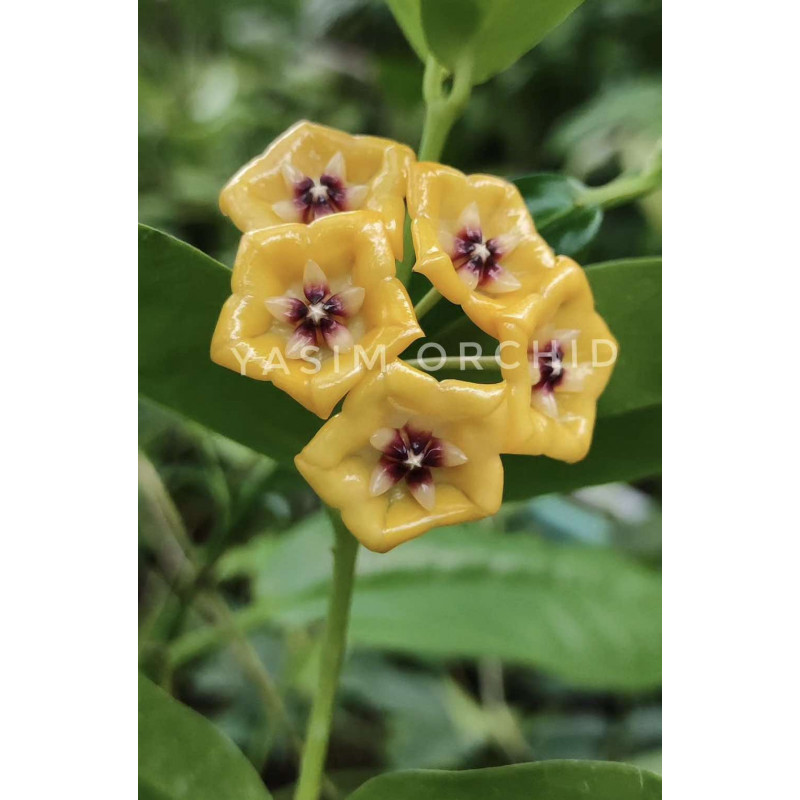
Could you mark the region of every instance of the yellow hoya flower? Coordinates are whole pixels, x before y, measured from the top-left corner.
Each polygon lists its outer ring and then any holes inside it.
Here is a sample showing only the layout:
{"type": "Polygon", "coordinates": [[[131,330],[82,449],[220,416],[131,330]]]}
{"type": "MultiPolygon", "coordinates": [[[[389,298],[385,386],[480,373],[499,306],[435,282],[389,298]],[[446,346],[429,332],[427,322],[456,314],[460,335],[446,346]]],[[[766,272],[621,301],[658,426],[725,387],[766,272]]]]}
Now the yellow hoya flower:
{"type": "Polygon", "coordinates": [[[384,371],[374,373],[348,395],[341,412],[328,421],[295,459],[297,468],[324,502],[341,511],[344,524],[367,548],[382,553],[435,527],[477,519],[497,512],[502,501],[503,469],[498,453],[505,425],[505,384],[488,386],[452,380],[440,381],[397,360],[384,371]]]}
{"type": "Polygon", "coordinates": [[[224,305],[212,340],[211,357],[216,363],[253,378],[270,381],[320,417],[327,418],[340,399],[370,370],[391,362],[413,341],[423,336],[405,288],[395,276],[395,261],[381,218],[369,211],[325,217],[313,225],[287,224],[243,235],[232,274],[232,295],[224,305]]]}
{"type": "Polygon", "coordinates": [[[617,344],[603,320],[595,311],[592,293],[584,270],[569,258],[559,256],[552,278],[522,316],[506,316],[500,320],[499,332],[502,343],[501,368],[508,387],[508,425],[504,452],[531,455],[541,454],[572,463],[585,457],[590,447],[596,415],[596,404],[610,378],[618,350],[617,344]]]}
{"type": "Polygon", "coordinates": [[[437,163],[422,162],[411,165],[408,193],[408,205],[417,260],[414,270],[427,276],[438,291],[451,302],[461,305],[472,321],[489,335],[498,338],[498,316],[505,313],[522,314],[529,304],[531,295],[538,292],[550,277],[556,261],[552,250],[537,233],[524,201],[514,185],[497,177],[479,174],[467,176],[457,170],[437,163]]]}
{"type": "Polygon", "coordinates": [[[290,128],[270,145],[265,152],[244,166],[222,190],[219,206],[241,231],[246,232],[287,222],[309,223],[336,212],[364,209],[377,212],[384,221],[396,258],[403,259],[404,200],[408,169],[415,156],[410,148],[390,140],[368,136],[353,136],[337,130],[302,120],[290,128]]]}

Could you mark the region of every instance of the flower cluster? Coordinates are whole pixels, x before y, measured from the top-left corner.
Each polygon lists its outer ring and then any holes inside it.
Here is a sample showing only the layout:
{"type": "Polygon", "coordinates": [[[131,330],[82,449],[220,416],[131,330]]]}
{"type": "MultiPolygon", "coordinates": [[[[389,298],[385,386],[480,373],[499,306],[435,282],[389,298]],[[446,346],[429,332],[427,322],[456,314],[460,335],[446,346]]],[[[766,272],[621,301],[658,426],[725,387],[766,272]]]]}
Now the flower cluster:
{"type": "Polygon", "coordinates": [[[243,233],[232,276],[232,293],[222,310],[210,349],[213,361],[252,378],[270,381],[325,420],[344,397],[342,410],[326,422],[295,460],[298,469],[325,503],[341,511],[344,524],[368,549],[383,552],[434,527],[476,519],[495,513],[503,500],[502,453],[543,455],[570,462],[584,458],[591,444],[597,401],[611,375],[611,361],[597,362],[596,341],[617,345],[597,312],[585,273],[573,260],[555,254],[539,234],[516,187],[496,176],[464,174],[438,163],[416,163],[410,148],[388,140],[349,134],[301,121],[235,176],[222,192],[220,206],[243,233]],[[411,342],[424,336],[405,286],[396,276],[395,259],[401,259],[406,203],[411,220],[417,272],[424,274],[445,298],[460,306],[472,322],[502,345],[502,382],[490,385],[435,379],[398,358],[411,342]]]}

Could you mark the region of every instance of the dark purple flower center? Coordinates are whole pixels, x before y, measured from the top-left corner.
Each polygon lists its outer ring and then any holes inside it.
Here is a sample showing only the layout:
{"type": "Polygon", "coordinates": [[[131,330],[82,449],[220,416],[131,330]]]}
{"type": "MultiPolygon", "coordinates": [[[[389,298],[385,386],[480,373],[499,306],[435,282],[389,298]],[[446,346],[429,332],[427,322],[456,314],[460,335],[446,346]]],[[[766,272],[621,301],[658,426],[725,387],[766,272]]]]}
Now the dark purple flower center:
{"type": "Polygon", "coordinates": [[[534,348],[529,355],[531,363],[535,363],[539,370],[539,380],[532,388],[536,390],[552,391],[564,380],[566,369],[564,365],[564,351],[558,341],[552,340],[547,343],[545,349],[534,348]]]}
{"type": "Polygon", "coordinates": [[[304,299],[292,296],[268,298],[266,304],[271,313],[279,320],[294,326],[294,332],[287,341],[286,355],[291,358],[301,357],[305,348],[326,345],[332,350],[346,351],[352,348],[354,340],[345,322],[360,310],[366,293],[362,287],[349,286],[336,293],[331,292],[327,278],[317,263],[309,260],[304,271],[303,284],[304,299]]]}
{"type": "Polygon", "coordinates": [[[389,473],[395,483],[405,478],[410,486],[432,480],[430,469],[443,466],[443,447],[441,441],[426,431],[418,431],[407,425],[395,430],[395,435],[391,442],[385,446],[380,463],[389,473]]]}
{"type": "Polygon", "coordinates": [[[370,443],[382,454],[370,478],[370,491],[373,496],[381,495],[404,479],[411,495],[427,510],[432,510],[435,504],[435,488],[431,469],[441,467],[455,467],[465,463],[469,459],[458,447],[435,436],[429,431],[417,429],[408,424],[400,428],[380,428],[370,438],[370,443]]]}
{"type": "Polygon", "coordinates": [[[495,278],[503,270],[498,263],[502,255],[498,242],[494,239],[484,240],[481,229],[466,227],[455,235],[453,262],[456,268],[465,268],[474,272],[478,278],[477,286],[481,287],[495,278]]]}
{"type": "Polygon", "coordinates": [[[343,321],[336,318],[344,316],[335,312],[336,307],[331,298],[325,302],[319,302],[306,305],[299,303],[296,318],[290,321],[295,322],[298,328],[302,329],[310,336],[314,337],[318,345],[322,345],[324,341],[324,334],[330,332],[336,323],[343,321]]]}
{"type": "Polygon", "coordinates": [[[308,223],[322,216],[344,210],[346,206],[346,191],[343,181],[335,176],[323,174],[317,182],[308,176],[294,186],[294,201],[300,211],[303,222],[308,223]]]}

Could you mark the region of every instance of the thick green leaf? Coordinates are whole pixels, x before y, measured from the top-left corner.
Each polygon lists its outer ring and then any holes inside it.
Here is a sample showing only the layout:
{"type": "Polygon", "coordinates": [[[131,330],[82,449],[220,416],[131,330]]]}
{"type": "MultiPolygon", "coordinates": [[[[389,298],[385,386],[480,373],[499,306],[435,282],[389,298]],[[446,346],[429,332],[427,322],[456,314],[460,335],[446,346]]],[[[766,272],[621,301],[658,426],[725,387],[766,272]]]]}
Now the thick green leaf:
{"type": "Polygon", "coordinates": [[[472,81],[475,86],[506,69],[536,45],[580,4],[583,0],[472,0],[467,4],[453,0],[420,0],[415,1],[421,9],[422,28],[428,46],[438,61],[453,72],[459,60],[468,54],[472,62],[472,81]]]}
{"type": "Polygon", "coordinates": [[[637,756],[632,760],[635,765],[659,775],[662,773],[662,751],[659,749],[646,752],[637,756]]]}
{"type": "Polygon", "coordinates": [[[661,800],[661,779],[654,774],[629,765],[605,762],[563,760],[513,765],[503,767],[449,772],[441,771],[414,770],[387,774],[370,780],[350,796],[350,800],[488,800],[493,797],[499,800],[661,800]]]}
{"type": "Polygon", "coordinates": [[[521,456],[504,456],[506,500],[520,499],[553,492],[564,492],[595,484],[638,479],[661,473],[661,258],[644,258],[615,261],[587,267],[587,273],[594,293],[597,310],[605,319],[619,343],[619,356],[612,378],[598,405],[598,418],[590,452],[584,460],[575,464],[567,464],[544,458],[529,458],[521,456]]]}
{"type": "Polygon", "coordinates": [[[564,175],[552,173],[538,173],[513,180],[522,195],[540,233],[557,253],[574,257],[592,241],[599,231],[603,218],[603,210],[598,206],[585,204],[582,199],[588,188],[579,181],[564,175]]]}
{"type": "Polygon", "coordinates": [[[525,499],[544,494],[573,491],[583,487],[619,481],[631,481],[661,474],[661,406],[657,405],[614,416],[598,417],[590,452],[585,459],[575,464],[554,461],[548,458],[507,455],[502,457],[505,469],[504,499],[508,501],[525,499]]]}
{"type": "Polygon", "coordinates": [[[513,183],[517,186],[539,230],[555,217],[561,215],[564,211],[574,208],[586,188],[584,184],[576,179],[559,173],[537,173],[513,179],[513,183]]]}
{"type": "MultiPolygon", "coordinates": [[[[586,271],[594,295],[596,307],[619,342],[619,359],[610,382],[600,401],[599,417],[617,416],[625,412],[651,407],[661,403],[661,257],[620,260],[587,266],[586,271]]],[[[440,303],[426,320],[426,328],[431,339],[440,342],[448,353],[458,355],[460,342],[476,342],[482,346],[484,354],[491,354],[496,346],[496,341],[476,329],[458,307],[440,303]],[[437,316],[433,316],[441,306],[442,312],[437,316]]],[[[472,372],[437,377],[459,377],[463,379],[492,381],[496,379],[493,373],[486,371],[482,373],[472,372]]]]}
{"type": "Polygon", "coordinates": [[[474,59],[475,41],[484,18],[484,10],[481,6],[479,0],[420,0],[422,28],[429,47],[440,63],[447,66],[452,71],[463,59],[474,59]]]}
{"type": "Polygon", "coordinates": [[[598,310],[619,342],[619,356],[611,379],[598,405],[598,418],[589,455],[577,464],[567,464],[547,458],[529,458],[525,456],[503,456],[505,471],[504,500],[519,500],[553,492],[569,492],[584,486],[643,478],[661,473],[661,258],[637,258],[592,265],[586,268],[598,310]]]}
{"type": "Polygon", "coordinates": [[[226,797],[241,800],[269,800],[270,796],[254,768],[234,744],[203,717],[175,700],[140,674],[139,681],[139,779],[140,797],[155,800],[221,800],[226,797]]]}
{"type": "Polygon", "coordinates": [[[587,271],[593,291],[597,310],[603,316],[619,343],[619,353],[613,376],[600,401],[598,414],[607,416],[661,403],[662,348],[661,307],[661,257],[612,261],[591,266],[587,271]]]}
{"type": "Polygon", "coordinates": [[[139,389],[142,394],[191,418],[228,437],[279,460],[290,461],[315,433],[321,423],[310,412],[268,383],[244,378],[211,362],[209,354],[210,340],[221,308],[230,291],[230,270],[194,248],[162,232],[139,225],[139,389]]]}
{"type": "MultiPolygon", "coordinates": [[[[331,770],[326,770],[326,775],[337,789],[340,797],[347,797],[353,791],[362,785],[368,780],[383,770],[376,769],[354,768],[355,769],[331,770]]],[[[295,800],[296,784],[290,784],[273,791],[274,800],[295,800]]]]}
{"type": "Polygon", "coordinates": [[[386,0],[387,4],[408,41],[420,59],[425,62],[429,53],[423,30],[421,18],[420,0],[386,0]]]}
{"type": "MultiPolygon", "coordinates": [[[[146,396],[180,412],[233,439],[280,460],[289,461],[314,434],[320,424],[315,417],[270,384],[243,378],[210,362],[207,346],[220,309],[229,292],[230,271],[195,249],[163,233],[140,226],[140,391],[146,396]]],[[[506,457],[506,499],[516,499],[554,491],[565,491],[591,484],[645,477],[660,470],[660,339],[660,259],[634,259],[587,267],[597,306],[620,342],[620,359],[609,387],[601,400],[595,440],[589,458],[577,465],[566,465],[541,458],[506,457]]],[[[446,343],[464,336],[466,321],[457,323],[441,340],[446,343]]],[[[495,379],[485,372],[485,380],[495,379]]]]}
{"type": "MultiPolygon", "coordinates": [[[[535,665],[575,685],[613,689],[633,689],[657,687],[660,680],[660,576],[611,550],[557,544],[523,534],[501,534],[474,524],[436,530],[388,554],[361,553],[350,628],[351,643],[365,647],[443,658],[495,656],[512,663],[535,665]]],[[[224,556],[219,568],[222,579],[248,573],[255,579],[256,604],[238,617],[245,628],[271,621],[293,628],[323,617],[330,570],[330,532],[324,518],[317,516],[275,541],[268,551],[252,545],[224,556]],[[310,560],[310,552],[326,554],[310,560]]],[[[209,646],[214,634],[203,633],[185,636],[183,657],[191,657],[209,646]]]]}

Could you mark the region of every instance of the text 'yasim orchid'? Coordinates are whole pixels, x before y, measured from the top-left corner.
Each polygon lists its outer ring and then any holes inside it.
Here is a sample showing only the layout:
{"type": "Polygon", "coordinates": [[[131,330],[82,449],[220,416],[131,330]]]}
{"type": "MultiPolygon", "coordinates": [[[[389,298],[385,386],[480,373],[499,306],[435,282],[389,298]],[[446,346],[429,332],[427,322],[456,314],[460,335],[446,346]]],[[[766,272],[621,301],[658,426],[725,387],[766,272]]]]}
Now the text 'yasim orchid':
{"type": "Polygon", "coordinates": [[[617,344],[594,309],[592,294],[582,269],[571,260],[556,255],[537,232],[523,199],[513,184],[491,175],[468,175],[434,162],[416,163],[410,149],[388,140],[354,136],[303,121],[286,132],[233,178],[221,195],[221,206],[245,233],[234,266],[231,297],[223,308],[212,345],[212,359],[246,376],[270,382],[324,419],[344,397],[342,411],[327,422],[295,460],[299,470],[326,504],[340,511],[345,525],[368,548],[383,552],[436,526],[476,519],[496,512],[502,500],[503,473],[500,453],[543,455],[571,462],[584,457],[590,446],[598,399],[610,376],[617,344]],[[495,384],[437,381],[398,359],[409,344],[423,335],[406,289],[396,277],[395,258],[401,257],[406,196],[416,257],[414,268],[504,349],[516,348],[519,358],[499,362],[502,380],[495,384]],[[610,360],[598,360],[596,342],[603,341],[613,350],[610,360]]]}

